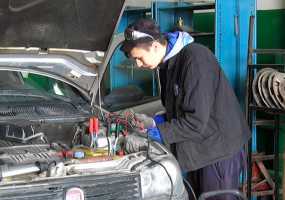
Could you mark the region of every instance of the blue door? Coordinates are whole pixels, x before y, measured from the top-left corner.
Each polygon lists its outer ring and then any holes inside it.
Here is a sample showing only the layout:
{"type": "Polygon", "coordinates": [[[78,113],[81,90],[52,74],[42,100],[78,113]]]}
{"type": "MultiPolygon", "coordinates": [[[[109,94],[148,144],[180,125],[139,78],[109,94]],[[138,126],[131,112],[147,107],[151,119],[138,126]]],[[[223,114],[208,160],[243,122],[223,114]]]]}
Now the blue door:
{"type": "Polygon", "coordinates": [[[249,23],[249,18],[251,14],[255,16],[256,10],[256,4],[255,0],[233,0],[229,1],[221,0],[216,0],[216,25],[215,48],[216,56],[219,62],[232,85],[241,103],[244,104],[247,66],[247,51],[248,45],[249,23]]]}

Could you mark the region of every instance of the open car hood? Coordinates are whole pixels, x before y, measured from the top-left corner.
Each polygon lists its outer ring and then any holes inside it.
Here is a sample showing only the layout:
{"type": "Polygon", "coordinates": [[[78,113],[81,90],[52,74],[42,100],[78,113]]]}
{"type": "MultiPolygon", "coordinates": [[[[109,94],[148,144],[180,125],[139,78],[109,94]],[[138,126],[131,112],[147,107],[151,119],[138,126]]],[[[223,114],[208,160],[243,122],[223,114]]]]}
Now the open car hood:
{"type": "Polygon", "coordinates": [[[123,7],[124,0],[74,0],[1,0],[0,5],[0,43],[1,47],[29,47],[52,48],[77,49],[95,51],[95,50],[106,51],[123,7]]]}
{"type": "Polygon", "coordinates": [[[114,32],[122,14],[125,0],[24,0],[0,0],[0,70],[7,70],[31,72],[53,77],[68,83],[85,92],[90,94],[98,76],[98,65],[104,63],[104,59],[100,61],[96,60],[95,52],[107,52],[114,32]]]}

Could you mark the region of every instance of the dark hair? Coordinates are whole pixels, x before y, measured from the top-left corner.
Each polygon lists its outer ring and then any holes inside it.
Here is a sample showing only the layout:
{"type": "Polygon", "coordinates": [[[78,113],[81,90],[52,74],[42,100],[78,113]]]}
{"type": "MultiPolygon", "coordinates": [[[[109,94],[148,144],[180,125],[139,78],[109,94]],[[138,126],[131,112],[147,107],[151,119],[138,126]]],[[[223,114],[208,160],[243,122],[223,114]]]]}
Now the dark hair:
{"type": "Polygon", "coordinates": [[[120,50],[124,52],[127,57],[129,57],[129,54],[131,50],[135,47],[139,46],[143,48],[146,48],[150,46],[154,40],[156,40],[163,44],[166,42],[165,38],[161,35],[159,27],[155,22],[154,20],[150,19],[144,19],[144,18],[138,20],[127,27],[124,33],[125,35],[125,40],[122,45],[120,49],[120,50]]]}

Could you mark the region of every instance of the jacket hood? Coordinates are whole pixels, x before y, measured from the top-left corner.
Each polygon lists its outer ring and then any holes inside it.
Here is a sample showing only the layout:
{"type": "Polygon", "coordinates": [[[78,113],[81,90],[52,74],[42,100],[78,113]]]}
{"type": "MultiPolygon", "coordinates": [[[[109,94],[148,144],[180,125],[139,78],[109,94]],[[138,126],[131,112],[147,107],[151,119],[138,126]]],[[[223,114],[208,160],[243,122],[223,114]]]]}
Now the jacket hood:
{"type": "Polygon", "coordinates": [[[168,47],[171,46],[169,51],[165,57],[164,56],[163,62],[165,62],[180,52],[180,50],[190,43],[194,42],[194,38],[189,34],[186,32],[176,32],[174,33],[170,33],[166,35],[168,42],[168,47]]]}

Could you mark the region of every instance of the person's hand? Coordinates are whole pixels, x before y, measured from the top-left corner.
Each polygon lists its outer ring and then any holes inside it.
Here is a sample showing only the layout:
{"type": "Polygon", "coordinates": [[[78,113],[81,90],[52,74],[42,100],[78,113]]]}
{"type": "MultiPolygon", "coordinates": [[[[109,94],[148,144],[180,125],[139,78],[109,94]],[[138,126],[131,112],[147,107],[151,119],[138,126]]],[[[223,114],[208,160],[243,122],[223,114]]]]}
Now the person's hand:
{"type": "Polygon", "coordinates": [[[159,142],[159,143],[163,144],[163,141],[161,136],[160,131],[157,127],[155,127],[147,129],[147,132],[148,136],[151,140],[159,142]]]}
{"type": "Polygon", "coordinates": [[[135,119],[141,123],[142,123],[144,129],[152,128],[156,126],[155,122],[153,118],[148,116],[144,114],[135,113],[134,116],[135,114],[135,119]]]}
{"type": "Polygon", "coordinates": [[[154,118],[153,118],[155,122],[156,126],[158,124],[161,124],[167,121],[166,118],[166,113],[158,113],[156,114],[155,114],[154,118]]]}
{"type": "Polygon", "coordinates": [[[160,131],[156,126],[156,119],[158,122],[158,124],[163,122],[162,121],[161,117],[163,116],[155,116],[155,118],[154,119],[144,114],[140,114],[136,113],[135,116],[136,119],[143,124],[144,127],[147,131],[147,135],[151,140],[156,141],[162,144],[163,142],[160,132],[160,131]]]}
{"type": "Polygon", "coordinates": [[[141,136],[135,133],[131,133],[133,134],[128,134],[125,139],[125,143],[124,148],[127,153],[133,153],[145,150],[147,149],[147,142],[148,144],[147,138],[141,136]]]}

